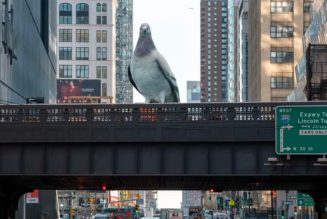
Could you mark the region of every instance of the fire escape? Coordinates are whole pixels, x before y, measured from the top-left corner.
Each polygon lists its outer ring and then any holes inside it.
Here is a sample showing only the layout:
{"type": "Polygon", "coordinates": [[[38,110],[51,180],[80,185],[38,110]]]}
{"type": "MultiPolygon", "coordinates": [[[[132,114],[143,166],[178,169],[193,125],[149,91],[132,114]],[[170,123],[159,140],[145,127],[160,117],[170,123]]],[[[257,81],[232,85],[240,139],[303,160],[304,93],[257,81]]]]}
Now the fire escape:
{"type": "Polygon", "coordinates": [[[307,77],[306,94],[309,101],[322,100],[327,100],[327,45],[315,45],[311,44],[308,48],[306,53],[307,65],[307,77]]]}

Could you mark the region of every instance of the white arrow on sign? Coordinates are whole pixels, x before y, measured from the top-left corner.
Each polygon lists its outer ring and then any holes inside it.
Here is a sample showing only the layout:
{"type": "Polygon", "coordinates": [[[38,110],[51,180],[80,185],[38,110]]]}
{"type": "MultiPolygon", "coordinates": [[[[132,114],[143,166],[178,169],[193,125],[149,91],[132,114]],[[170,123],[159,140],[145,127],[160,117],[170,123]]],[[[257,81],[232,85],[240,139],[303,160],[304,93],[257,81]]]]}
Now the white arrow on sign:
{"type": "Polygon", "coordinates": [[[286,151],[290,151],[292,149],[289,147],[284,147],[283,150],[286,151]]]}
{"type": "Polygon", "coordinates": [[[281,152],[286,151],[290,151],[291,149],[290,147],[286,147],[286,145],[284,148],[284,129],[286,129],[290,130],[294,127],[289,124],[288,125],[282,126],[281,125],[280,132],[280,150],[281,152]]]}

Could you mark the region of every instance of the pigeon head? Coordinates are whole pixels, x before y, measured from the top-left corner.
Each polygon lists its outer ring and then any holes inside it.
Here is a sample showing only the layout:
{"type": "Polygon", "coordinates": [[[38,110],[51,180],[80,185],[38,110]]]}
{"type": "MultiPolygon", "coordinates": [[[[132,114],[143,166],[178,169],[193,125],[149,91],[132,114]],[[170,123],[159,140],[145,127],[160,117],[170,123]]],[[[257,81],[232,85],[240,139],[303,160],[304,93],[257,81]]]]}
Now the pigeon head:
{"type": "Polygon", "coordinates": [[[143,23],[140,28],[140,37],[147,37],[145,36],[151,37],[151,30],[149,24],[145,23],[143,23]]]}
{"type": "Polygon", "coordinates": [[[145,23],[143,23],[140,28],[139,38],[136,46],[134,54],[137,56],[144,56],[150,53],[155,47],[153,40],[152,41],[151,30],[149,24],[145,23]]]}

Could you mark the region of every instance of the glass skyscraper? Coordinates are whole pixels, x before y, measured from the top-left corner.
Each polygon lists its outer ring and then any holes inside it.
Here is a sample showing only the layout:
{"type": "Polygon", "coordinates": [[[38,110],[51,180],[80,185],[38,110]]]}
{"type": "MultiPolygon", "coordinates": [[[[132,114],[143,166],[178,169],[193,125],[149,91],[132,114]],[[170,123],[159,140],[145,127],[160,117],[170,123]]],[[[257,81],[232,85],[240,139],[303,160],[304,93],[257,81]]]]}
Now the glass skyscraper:
{"type": "Polygon", "coordinates": [[[133,89],[128,77],[128,68],[129,62],[133,52],[133,0],[118,0],[117,2],[118,4],[116,12],[116,103],[133,103],[133,89]]]}

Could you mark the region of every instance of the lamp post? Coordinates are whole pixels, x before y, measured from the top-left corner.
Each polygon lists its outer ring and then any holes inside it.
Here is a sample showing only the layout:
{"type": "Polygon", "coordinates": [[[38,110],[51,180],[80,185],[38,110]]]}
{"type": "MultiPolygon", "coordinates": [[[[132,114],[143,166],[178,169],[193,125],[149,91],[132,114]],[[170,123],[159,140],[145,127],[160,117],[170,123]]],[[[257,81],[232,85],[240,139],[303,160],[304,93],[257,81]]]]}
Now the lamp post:
{"type": "Polygon", "coordinates": [[[249,190],[248,195],[248,217],[250,216],[251,208],[250,210],[251,204],[251,193],[249,190]]]}
{"type": "Polygon", "coordinates": [[[31,97],[24,99],[26,100],[26,104],[37,103],[41,104],[39,103],[44,103],[44,97],[31,97]]]}
{"type": "Polygon", "coordinates": [[[60,214],[60,218],[65,218],[64,217],[64,213],[63,210],[64,204],[62,203],[60,203],[60,209],[59,210],[60,214]],[[61,216],[62,216],[63,217],[61,217],[61,216]]]}

